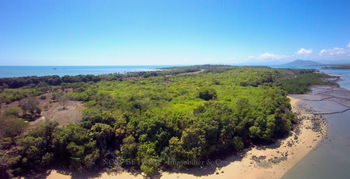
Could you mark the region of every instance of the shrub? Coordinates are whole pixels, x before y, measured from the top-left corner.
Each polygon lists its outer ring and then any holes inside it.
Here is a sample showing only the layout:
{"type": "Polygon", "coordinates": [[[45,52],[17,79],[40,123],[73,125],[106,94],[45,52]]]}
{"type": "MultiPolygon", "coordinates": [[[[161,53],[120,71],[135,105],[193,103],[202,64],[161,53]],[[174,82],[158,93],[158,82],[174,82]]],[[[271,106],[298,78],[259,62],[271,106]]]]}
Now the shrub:
{"type": "Polygon", "coordinates": [[[217,94],[215,89],[209,88],[204,88],[206,89],[201,89],[199,92],[198,97],[204,100],[209,101],[207,100],[212,100],[217,98],[217,94]]]}

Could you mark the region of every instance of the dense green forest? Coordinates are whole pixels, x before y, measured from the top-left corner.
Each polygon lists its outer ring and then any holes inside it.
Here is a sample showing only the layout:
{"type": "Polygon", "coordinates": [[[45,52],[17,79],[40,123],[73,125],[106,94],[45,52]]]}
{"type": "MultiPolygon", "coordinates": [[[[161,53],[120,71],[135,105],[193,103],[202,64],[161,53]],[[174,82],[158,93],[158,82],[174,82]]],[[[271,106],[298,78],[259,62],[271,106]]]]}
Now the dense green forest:
{"type": "Polygon", "coordinates": [[[141,171],[146,175],[153,175],[161,169],[176,169],[200,165],[202,161],[212,158],[225,153],[231,153],[239,151],[254,144],[261,145],[272,142],[279,138],[287,135],[297,121],[295,115],[291,111],[289,100],[286,95],[290,93],[305,93],[311,85],[324,84],[332,84],[321,79],[329,76],[312,70],[290,69],[276,69],[264,67],[247,67],[215,66],[206,65],[170,69],[154,72],[140,72],[123,75],[115,74],[95,76],[57,77],[32,77],[8,79],[1,79],[2,89],[1,93],[2,103],[7,103],[24,98],[29,99],[22,104],[20,109],[9,108],[4,111],[0,120],[1,131],[0,152],[0,170],[1,176],[16,176],[41,171],[50,168],[60,166],[69,171],[95,171],[120,167],[126,169],[134,168],[141,171]],[[72,88],[72,92],[67,93],[70,99],[84,101],[85,108],[81,122],[58,127],[57,122],[51,121],[31,130],[26,130],[26,118],[21,110],[26,110],[26,114],[37,115],[40,111],[30,97],[39,95],[51,90],[63,89],[72,88]],[[51,78],[55,79],[52,84],[51,78]]]}
{"type": "Polygon", "coordinates": [[[70,76],[68,75],[60,77],[61,76],[30,76],[24,77],[4,78],[0,78],[0,103],[10,103],[27,97],[40,95],[50,90],[54,90],[58,88],[74,88],[88,85],[90,83],[95,83],[101,81],[120,81],[127,80],[133,78],[145,78],[157,76],[166,76],[180,74],[190,73],[195,72],[199,72],[205,69],[207,73],[214,70],[217,72],[221,71],[222,72],[233,68],[232,66],[222,65],[199,65],[195,66],[174,67],[159,69],[159,71],[152,71],[130,72],[126,74],[118,74],[120,73],[97,75],[84,75],[70,76]]]}

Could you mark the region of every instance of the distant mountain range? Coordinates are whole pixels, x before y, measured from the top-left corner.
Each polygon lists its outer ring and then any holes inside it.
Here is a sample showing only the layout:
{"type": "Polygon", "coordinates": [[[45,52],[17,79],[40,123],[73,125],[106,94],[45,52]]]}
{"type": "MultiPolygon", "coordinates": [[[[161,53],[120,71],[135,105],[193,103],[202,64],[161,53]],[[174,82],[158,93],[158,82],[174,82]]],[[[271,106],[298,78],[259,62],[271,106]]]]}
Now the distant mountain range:
{"type": "Polygon", "coordinates": [[[313,66],[324,65],[322,64],[314,61],[308,60],[304,60],[299,59],[295,60],[291,62],[290,62],[283,65],[294,66],[313,66]]]}

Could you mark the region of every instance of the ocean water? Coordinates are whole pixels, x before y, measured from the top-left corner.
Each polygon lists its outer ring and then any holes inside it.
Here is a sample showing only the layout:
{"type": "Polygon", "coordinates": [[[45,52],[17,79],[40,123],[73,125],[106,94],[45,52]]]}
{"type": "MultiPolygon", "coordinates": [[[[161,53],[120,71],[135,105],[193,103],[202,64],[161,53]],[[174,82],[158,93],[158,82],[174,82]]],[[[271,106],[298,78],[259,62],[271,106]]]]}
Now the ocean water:
{"type": "Polygon", "coordinates": [[[9,77],[32,76],[37,76],[56,75],[60,76],[69,75],[77,75],[84,74],[82,75],[91,74],[98,75],[98,74],[121,73],[133,72],[142,71],[153,71],[160,68],[169,67],[171,66],[0,66],[0,78],[9,77]]]}
{"type": "MultiPolygon", "coordinates": [[[[283,178],[286,179],[305,178],[310,179],[328,179],[332,178],[341,179],[349,179],[350,177],[350,111],[346,111],[348,112],[329,115],[325,115],[328,125],[328,134],[324,141],[319,144],[319,146],[308,154],[290,170],[286,174],[283,178]]],[[[330,74],[341,75],[341,79],[343,80],[339,82],[341,87],[350,90],[350,70],[325,69],[321,69],[321,71],[330,74]]]]}

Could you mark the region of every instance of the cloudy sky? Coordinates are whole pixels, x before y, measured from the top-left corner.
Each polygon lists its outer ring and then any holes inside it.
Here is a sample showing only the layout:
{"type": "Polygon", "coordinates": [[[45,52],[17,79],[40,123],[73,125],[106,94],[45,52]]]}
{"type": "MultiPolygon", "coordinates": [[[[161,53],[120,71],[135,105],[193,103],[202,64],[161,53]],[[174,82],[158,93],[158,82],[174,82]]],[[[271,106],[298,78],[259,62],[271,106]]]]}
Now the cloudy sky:
{"type": "Polygon", "coordinates": [[[217,63],[234,64],[275,64],[287,62],[296,59],[305,59],[326,62],[350,62],[350,0],[328,0],[307,0],[303,1],[287,0],[197,0],[173,0],[169,1],[159,0],[129,0],[125,1],[99,0],[38,0],[34,1],[16,0],[0,0],[0,65],[165,65],[217,63]]]}

